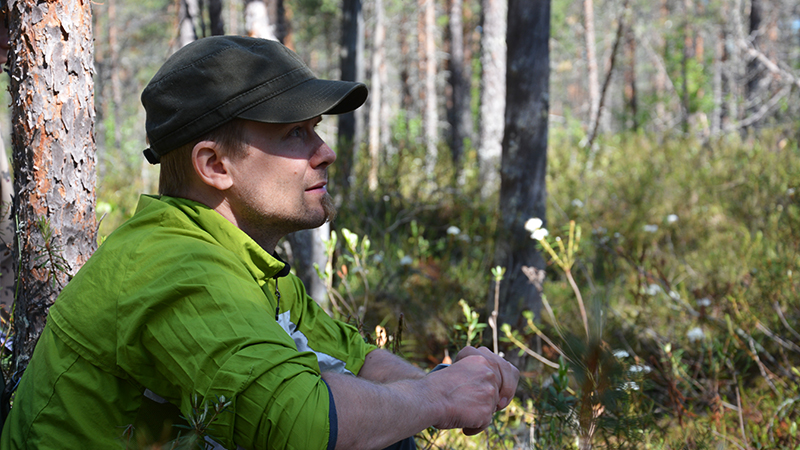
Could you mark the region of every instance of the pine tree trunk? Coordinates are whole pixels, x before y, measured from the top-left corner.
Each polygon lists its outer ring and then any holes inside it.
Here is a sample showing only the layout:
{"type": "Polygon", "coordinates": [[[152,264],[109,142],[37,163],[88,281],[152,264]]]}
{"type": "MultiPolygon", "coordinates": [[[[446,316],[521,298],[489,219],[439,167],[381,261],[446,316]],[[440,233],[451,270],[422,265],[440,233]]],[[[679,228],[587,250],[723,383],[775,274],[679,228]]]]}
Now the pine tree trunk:
{"type": "Polygon", "coordinates": [[[246,0],[245,9],[245,28],[248,36],[265,39],[277,40],[273,27],[270,21],[267,6],[263,0],[246,0]]]}
{"type": "MultiPolygon", "coordinates": [[[[341,70],[341,79],[347,81],[362,81],[364,77],[364,66],[363,62],[364,46],[364,23],[361,0],[344,0],[343,9],[340,62],[341,70]]],[[[347,196],[350,186],[350,178],[353,174],[354,161],[356,160],[358,146],[363,132],[362,118],[363,114],[359,110],[338,115],[337,152],[338,156],[334,171],[335,196],[347,196]]]]}
{"type": "Polygon", "coordinates": [[[481,39],[481,88],[478,156],[480,163],[480,174],[482,181],[482,195],[486,197],[498,193],[500,178],[499,170],[503,142],[506,87],[506,28],[507,0],[482,0],[483,26],[483,35],[481,39]]]}
{"type": "Polygon", "coordinates": [[[385,32],[383,0],[375,0],[375,24],[372,53],[369,120],[369,149],[370,167],[368,175],[368,186],[370,191],[375,191],[378,186],[378,171],[380,160],[380,144],[382,92],[382,78],[380,72],[384,63],[385,53],[385,32]]]}
{"type": "Polygon", "coordinates": [[[627,64],[624,77],[625,79],[625,86],[624,91],[625,101],[631,117],[630,129],[634,131],[638,130],[639,126],[638,119],[638,105],[636,75],[636,41],[635,34],[633,30],[633,22],[626,30],[626,43],[625,48],[627,64]]]}
{"type": "Polygon", "coordinates": [[[499,208],[498,236],[495,254],[495,264],[506,268],[506,274],[500,289],[500,320],[513,326],[522,319],[521,312],[528,309],[538,314],[541,303],[540,294],[523,273],[521,268],[526,265],[544,269],[544,261],[537,251],[534,241],[524,227],[526,220],[532,217],[545,218],[546,200],[545,178],[547,161],[549,69],[550,1],[510,0],[508,4],[508,61],[507,88],[499,208]]]}
{"type": "Polygon", "coordinates": [[[96,249],[94,108],[93,59],[93,40],[91,24],[91,2],[87,0],[65,0],[57,2],[18,1],[11,3],[10,14],[12,53],[10,60],[13,135],[12,139],[15,181],[14,213],[18,221],[18,238],[15,243],[15,265],[18,281],[15,315],[14,365],[16,371],[24,369],[45,323],[48,311],[62,288],[96,249]]]}

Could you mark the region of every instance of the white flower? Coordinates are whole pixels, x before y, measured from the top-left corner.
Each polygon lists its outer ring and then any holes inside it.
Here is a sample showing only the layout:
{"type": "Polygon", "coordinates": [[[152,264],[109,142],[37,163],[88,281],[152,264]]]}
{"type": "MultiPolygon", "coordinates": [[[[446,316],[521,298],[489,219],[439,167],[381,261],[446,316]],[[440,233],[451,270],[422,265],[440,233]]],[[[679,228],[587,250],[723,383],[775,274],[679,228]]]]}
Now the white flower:
{"type": "Polygon", "coordinates": [[[545,238],[549,233],[546,228],[542,228],[543,222],[540,218],[531,218],[526,221],[525,225],[525,229],[531,233],[531,238],[535,240],[539,241],[545,238]]]}
{"type": "Polygon", "coordinates": [[[705,339],[705,334],[702,328],[698,327],[694,327],[687,332],[687,338],[693,343],[697,341],[705,339]]]}
{"type": "Polygon", "coordinates": [[[620,390],[624,390],[628,391],[629,390],[633,390],[637,391],[640,389],[638,383],[633,381],[629,381],[624,383],[620,386],[620,390]]]}
{"type": "Polygon", "coordinates": [[[613,351],[613,355],[618,359],[622,359],[630,356],[628,352],[624,350],[620,349],[618,349],[613,351]]]}
{"type": "Polygon", "coordinates": [[[669,214],[666,219],[669,224],[672,224],[678,221],[679,219],[677,215],[675,214],[669,214]]]}
{"type": "Polygon", "coordinates": [[[680,296],[676,291],[670,290],[668,294],[670,298],[671,298],[674,300],[680,300],[680,296]]]}
{"type": "Polygon", "coordinates": [[[547,229],[541,228],[537,230],[536,230],[531,234],[531,238],[535,240],[539,241],[546,237],[549,233],[547,229]]]}
{"type": "Polygon", "coordinates": [[[524,228],[531,233],[541,228],[543,224],[542,220],[538,218],[531,218],[526,221],[524,228]]]}
{"type": "Polygon", "coordinates": [[[658,295],[661,291],[662,293],[662,288],[657,284],[650,284],[646,289],[646,293],[651,296],[653,296],[658,295]]]}
{"type": "Polygon", "coordinates": [[[709,307],[711,304],[711,300],[708,298],[697,299],[697,305],[701,307],[709,307]]]}
{"type": "Polygon", "coordinates": [[[644,231],[647,232],[653,233],[657,232],[659,228],[658,225],[652,224],[648,224],[643,226],[644,231]]]}
{"type": "Polygon", "coordinates": [[[413,260],[411,257],[411,256],[406,255],[401,258],[400,263],[401,266],[408,266],[412,264],[413,260]]]}
{"type": "Polygon", "coordinates": [[[790,196],[794,195],[796,191],[795,188],[788,188],[786,192],[787,195],[790,196]]]}
{"type": "Polygon", "coordinates": [[[573,199],[571,203],[574,207],[579,208],[583,208],[584,204],[580,199],[573,199]]]}
{"type": "Polygon", "coordinates": [[[629,372],[634,373],[642,373],[646,374],[650,373],[652,369],[648,366],[646,365],[634,365],[628,368],[629,372]]]}
{"type": "Polygon", "coordinates": [[[383,262],[383,255],[377,253],[375,254],[374,254],[372,259],[375,264],[379,264],[383,262]]]}
{"type": "Polygon", "coordinates": [[[447,234],[450,235],[456,236],[460,234],[462,232],[461,231],[458,227],[454,226],[451,226],[447,228],[447,234]]]}

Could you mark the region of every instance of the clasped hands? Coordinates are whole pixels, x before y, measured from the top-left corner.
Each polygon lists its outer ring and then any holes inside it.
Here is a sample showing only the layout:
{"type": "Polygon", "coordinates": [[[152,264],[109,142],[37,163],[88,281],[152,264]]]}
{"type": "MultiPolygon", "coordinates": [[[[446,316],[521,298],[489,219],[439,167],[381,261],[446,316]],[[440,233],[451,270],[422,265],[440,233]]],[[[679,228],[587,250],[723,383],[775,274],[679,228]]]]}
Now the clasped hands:
{"type": "Polygon", "coordinates": [[[445,413],[440,423],[434,424],[438,429],[461,428],[466,435],[476,435],[490,425],[494,413],[507,407],[515,394],[519,378],[519,370],[510,363],[485,347],[476,348],[469,346],[462,349],[457,355],[453,364],[446,369],[432,373],[426,377],[434,381],[444,403],[445,413]]]}

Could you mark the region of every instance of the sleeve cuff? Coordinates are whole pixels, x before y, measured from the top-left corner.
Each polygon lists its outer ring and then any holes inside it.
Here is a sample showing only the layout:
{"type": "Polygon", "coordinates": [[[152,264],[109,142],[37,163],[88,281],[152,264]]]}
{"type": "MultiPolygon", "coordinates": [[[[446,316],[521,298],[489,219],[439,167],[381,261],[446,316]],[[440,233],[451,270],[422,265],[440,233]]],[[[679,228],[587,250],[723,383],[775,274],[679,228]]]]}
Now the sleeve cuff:
{"type": "Polygon", "coordinates": [[[329,426],[330,434],[329,436],[327,450],[334,450],[336,446],[338,434],[338,418],[337,414],[333,395],[329,385],[323,380],[321,381],[325,382],[327,388],[329,393],[329,426]]]}

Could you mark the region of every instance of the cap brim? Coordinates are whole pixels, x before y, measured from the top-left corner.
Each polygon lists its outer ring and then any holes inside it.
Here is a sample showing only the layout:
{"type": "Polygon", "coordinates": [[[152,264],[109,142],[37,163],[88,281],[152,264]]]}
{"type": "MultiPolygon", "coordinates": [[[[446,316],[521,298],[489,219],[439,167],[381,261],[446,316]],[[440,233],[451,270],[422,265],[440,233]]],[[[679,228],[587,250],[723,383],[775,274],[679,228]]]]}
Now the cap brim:
{"type": "Polygon", "coordinates": [[[325,114],[340,114],[350,112],[361,106],[367,98],[368,90],[364,84],[356,82],[329,80],[311,79],[297,85],[238,114],[238,118],[268,123],[288,123],[301,122],[325,114]]]}

